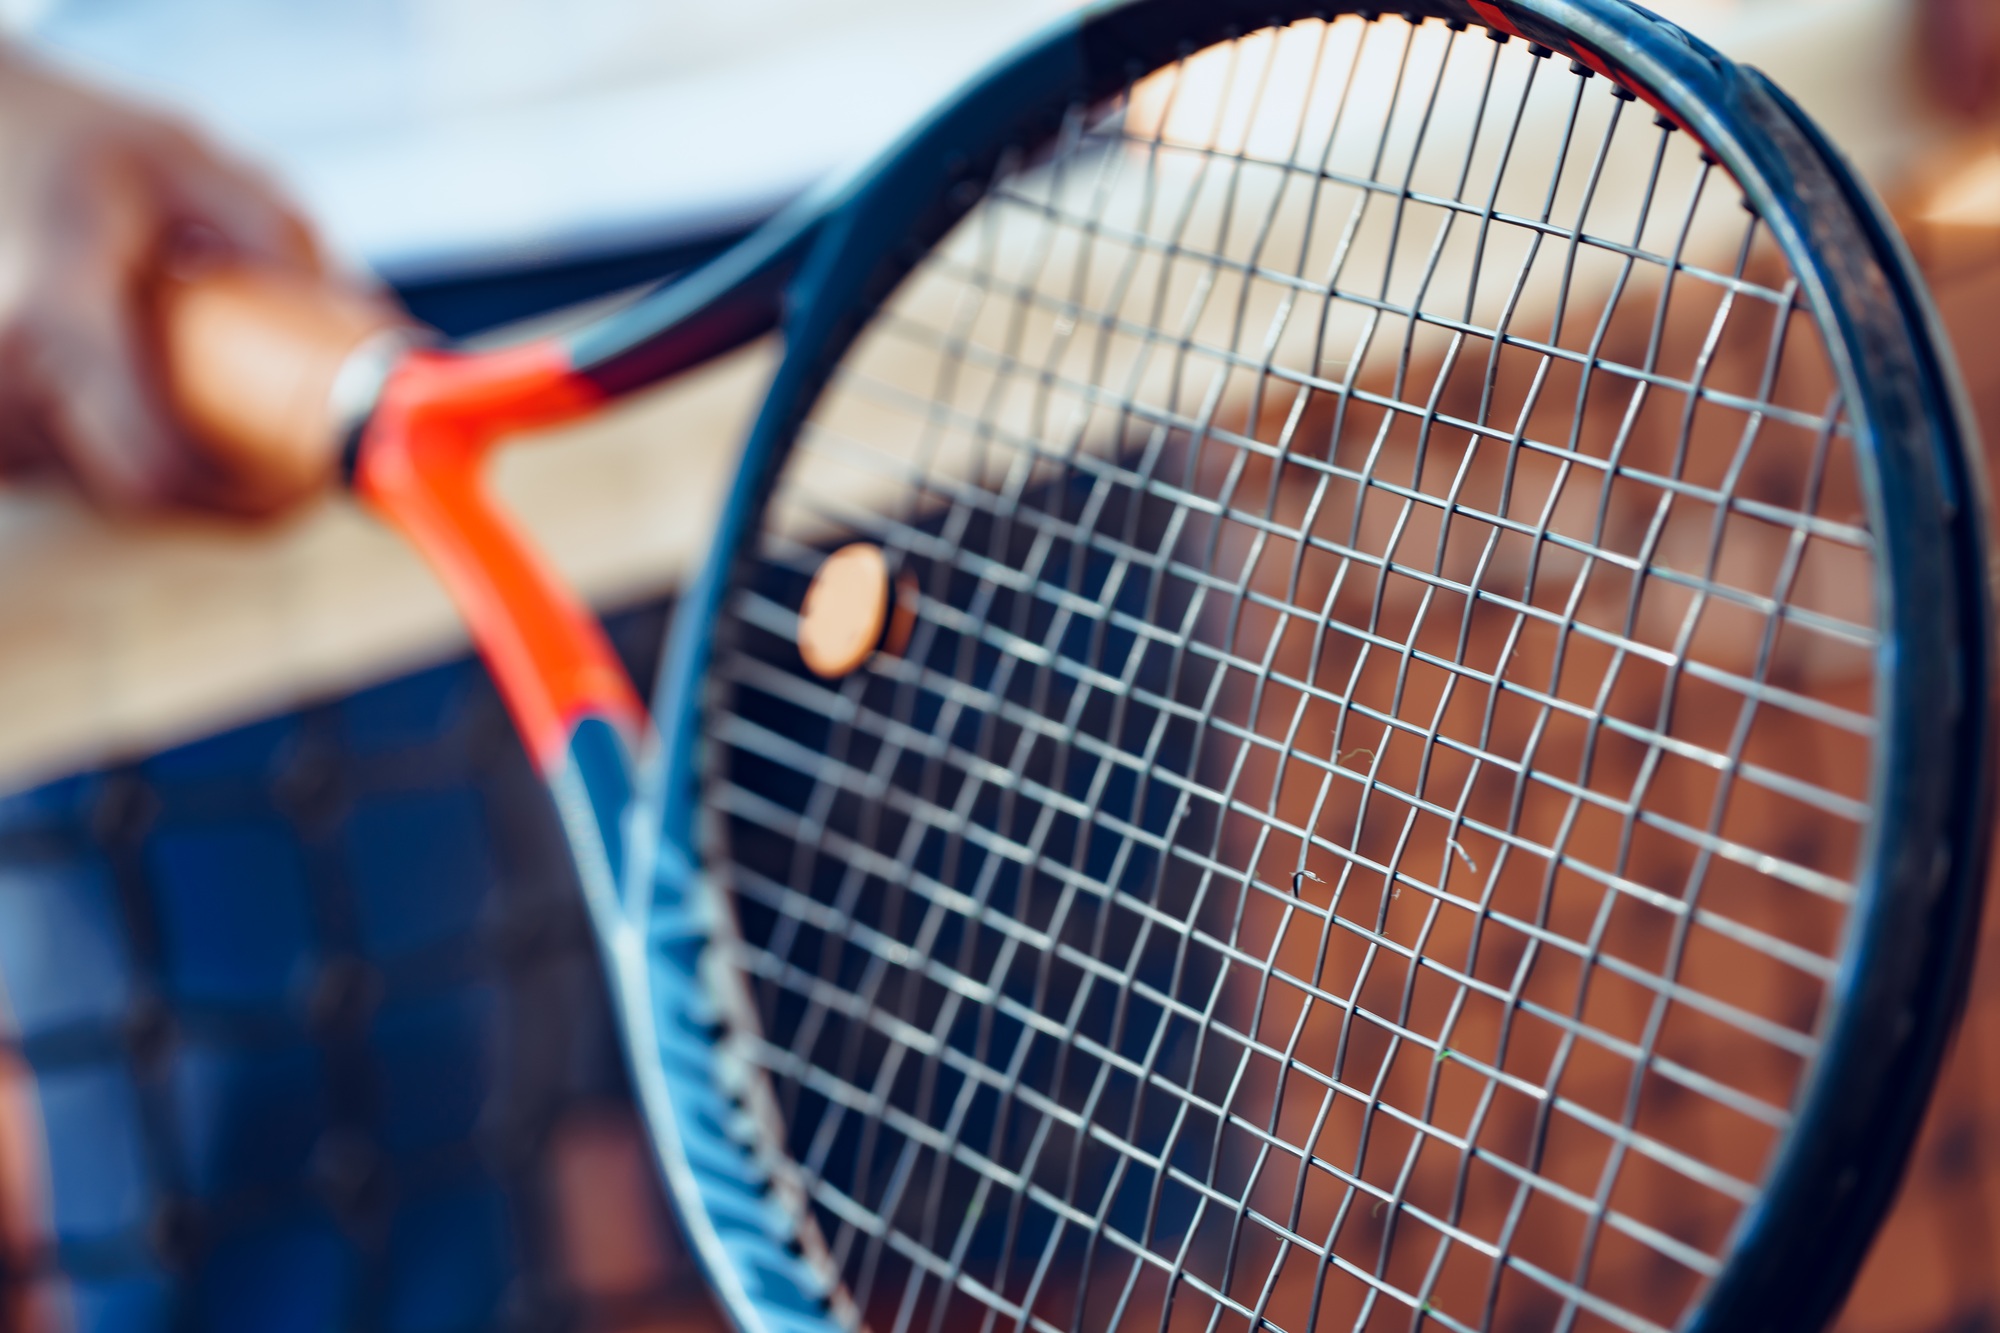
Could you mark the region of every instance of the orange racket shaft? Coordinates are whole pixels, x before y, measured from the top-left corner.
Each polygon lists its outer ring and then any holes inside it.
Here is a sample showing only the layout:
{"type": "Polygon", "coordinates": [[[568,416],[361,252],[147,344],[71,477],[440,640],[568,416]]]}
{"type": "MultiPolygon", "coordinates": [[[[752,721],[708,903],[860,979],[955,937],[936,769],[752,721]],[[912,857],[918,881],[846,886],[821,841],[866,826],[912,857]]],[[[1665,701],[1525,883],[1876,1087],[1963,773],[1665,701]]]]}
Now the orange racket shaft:
{"type": "Polygon", "coordinates": [[[562,768],[575,730],[587,719],[602,718],[635,745],[646,726],[643,706],[599,623],[492,498],[483,480],[485,457],[506,436],[587,414],[602,398],[599,388],[572,370],[563,347],[539,341],[480,355],[415,348],[410,325],[391,309],[308,278],[249,268],[226,268],[169,282],[158,298],[164,378],[169,400],[192,441],[220,465],[285,495],[302,495],[339,479],[351,444],[348,480],[357,494],[426,558],[464,617],[532,757],[546,776],[562,768]]]}

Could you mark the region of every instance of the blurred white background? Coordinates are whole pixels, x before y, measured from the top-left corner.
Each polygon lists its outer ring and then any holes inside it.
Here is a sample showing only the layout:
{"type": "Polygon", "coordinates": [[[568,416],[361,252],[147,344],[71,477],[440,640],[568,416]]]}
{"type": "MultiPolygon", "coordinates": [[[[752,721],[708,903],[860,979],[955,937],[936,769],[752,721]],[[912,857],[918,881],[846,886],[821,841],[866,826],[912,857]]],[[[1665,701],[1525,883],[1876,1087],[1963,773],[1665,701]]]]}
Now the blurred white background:
{"type": "Polygon", "coordinates": [[[53,0],[17,17],[17,29],[69,65],[188,112],[283,175],[341,247],[391,277],[581,255],[732,228],[797,191],[830,166],[885,140],[954,84],[1061,7],[1061,0],[731,0],[727,3],[631,0],[53,0]]]}
{"type": "MultiPolygon", "coordinates": [[[[398,281],[610,254],[729,231],[766,211],[823,173],[880,145],[955,84],[1072,2],[1068,0],[268,0],[5,0],[0,9],[15,31],[69,67],[183,110],[282,176],[347,255],[398,281]]],[[[1899,62],[1882,56],[1907,43],[1906,0],[1665,0],[1666,15],[1775,75],[1876,173],[1895,164],[1913,130],[1899,62]]]]}

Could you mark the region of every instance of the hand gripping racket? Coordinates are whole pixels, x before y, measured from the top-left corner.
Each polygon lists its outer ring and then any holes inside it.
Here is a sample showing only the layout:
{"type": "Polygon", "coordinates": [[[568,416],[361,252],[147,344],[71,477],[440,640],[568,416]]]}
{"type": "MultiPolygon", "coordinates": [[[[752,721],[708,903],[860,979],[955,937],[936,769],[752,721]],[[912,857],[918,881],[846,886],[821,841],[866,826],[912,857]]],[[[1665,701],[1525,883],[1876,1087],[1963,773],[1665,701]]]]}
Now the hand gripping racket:
{"type": "Polygon", "coordinates": [[[1834,1311],[1898,1177],[1963,986],[1984,861],[1990,690],[1980,476],[1927,299],[1878,207],[1782,93],[1660,21],[1614,0],[1427,0],[1400,14],[1141,0],[1089,9],[997,65],[868,168],[705,269],[571,335],[487,353],[399,349],[349,313],[258,274],[210,274],[165,301],[177,394],[212,443],[325,465],[346,403],[353,488],[425,553],[457,598],[568,823],[665,1181],[718,1300],[743,1330],[1809,1328],[1834,1311]],[[650,721],[596,627],[486,502],[478,466],[508,432],[587,413],[775,326],[786,345],[700,579],[683,594],[650,721]]]}

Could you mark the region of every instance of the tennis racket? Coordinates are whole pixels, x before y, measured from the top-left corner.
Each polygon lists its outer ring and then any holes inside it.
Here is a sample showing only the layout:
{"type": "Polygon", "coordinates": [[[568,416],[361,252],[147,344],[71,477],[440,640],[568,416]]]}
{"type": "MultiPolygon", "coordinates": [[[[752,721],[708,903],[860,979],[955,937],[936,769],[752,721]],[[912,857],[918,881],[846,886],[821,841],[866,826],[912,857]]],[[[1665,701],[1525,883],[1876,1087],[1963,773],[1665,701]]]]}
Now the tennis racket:
{"type": "Polygon", "coordinates": [[[175,395],[204,439],[317,474],[343,444],[354,490],[423,551],[458,600],[567,823],[663,1173],[714,1294],[740,1329],[1812,1328],[1835,1310],[1895,1184],[1963,990],[1984,864],[1990,692],[1981,477],[1926,296],[1875,202],[1782,94],[1665,23],[1617,0],[1428,0],[1400,12],[1133,0],[1083,12],[998,64],[877,160],[699,272],[565,337],[482,353],[411,347],[380,319],[256,273],[210,273],[165,301],[175,395]],[[479,464],[510,432],[588,413],[775,327],[786,345],[700,579],[684,592],[649,717],[594,624],[485,500],[479,464]]]}

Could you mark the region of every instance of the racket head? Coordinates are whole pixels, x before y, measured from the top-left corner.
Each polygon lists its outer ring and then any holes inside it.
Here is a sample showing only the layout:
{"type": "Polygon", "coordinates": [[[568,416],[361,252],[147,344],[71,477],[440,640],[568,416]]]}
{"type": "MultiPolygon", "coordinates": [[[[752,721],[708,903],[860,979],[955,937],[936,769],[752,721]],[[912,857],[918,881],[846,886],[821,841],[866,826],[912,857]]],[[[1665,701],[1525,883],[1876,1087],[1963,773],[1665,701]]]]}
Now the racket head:
{"type": "MultiPolygon", "coordinates": [[[[1609,0],[1411,5],[1402,22],[1496,32],[1538,49],[1552,80],[1600,78],[1639,95],[1634,109],[1716,168],[1792,294],[1785,309],[1817,342],[1841,408],[1827,434],[1849,453],[1876,634],[1860,641],[1868,678],[1867,779],[1846,797],[1850,857],[1810,1013],[1791,1033],[1795,1070],[1765,1155],[1705,1266],[1662,1231],[1655,1247],[1693,1272],[1679,1313],[1625,1311],[1582,1278],[1564,1288],[1561,1320],[1608,1327],[1816,1325],[1836,1308],[1899,1176],[1966,980],[1984,870],[1989,662],[1982,495],[1969,426],[1921,283],[1874,200],[1782,94],[1661,20],[1609,0]]],[[[707,569],[683,600],[655,701],[663,752],[642,782],[641,843],[625,893],[649,965],[624,970],[634,1052],[672,1187],[694,1243],[731,1315],[745,1328],[849,1324],[881,1309],[879,1291],[852,1303],[856,1256],[885,1227],[862,1206],[796,1163],[829,1106],[802,1116],[797,1068],[773,1088],[772,1062],[790,1035],[765,1031],[783,1007],[759,1001],[746,959],[770,960],[770,912],[747,945],[737,915],[745,832],[717,810],[716,789],[744,748],[729,737],[750,687],[724,656],[770,625],[747,625],[742,602],[769,563],[773,503],[850,358],[940,241],[1006,183],[1074,150],[1080,125],[1136,81],[1219,45],[1321,13],[1143,0],[1087,13],[1012,57],[888,153],[829,213],[791,290],[784,359],[750,439],[707,569]]],[[[1396,1287],[1412,1305],[1397,1316],[1481,1328],[1494,1317],[1494,1298],[1454,1312],[1396,1287]]],[[[925,666],[923,621],[979,615],[952,601],[949,578],[925,592],[911,660],[925,666]]],[[[970,1225],[953,1232],[959,1251],[918,1258],[965,1282],[970,1225]]],[[[1290,891],[1302,900],[1318,878],[1308,833],[1290,891]]],[[[971,1307],[1048,1317],[982,1287],[971,1307]]],[[[942,1318],[952,1300],[926,1289],[916,1323],[942,1318]]],[[[1469,851],[1445,839],[1433,880],[1469,851]]],[[[1321,1236],[1320,1269],[1337,1268],[1338,1243],[1321,1236]]],[[[1824,529],[1808,503],[1793,531],[1824,529]]],[[[809,787],[817,759],[802,751],[795,760],[809,787]]],[[[1206,784],[1191,768],[1178,774],[1183,792],[1206,784]]],[[[1682,666],[1702,655],[1666,640],[1682,666]]],[[[1437,410],[1395,395],[1410,416],[1437,410]]]]}

